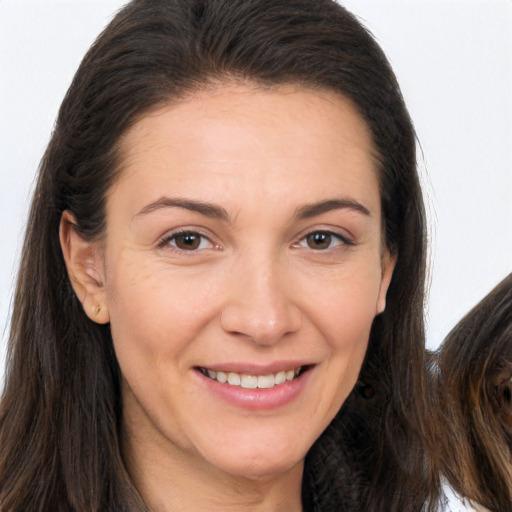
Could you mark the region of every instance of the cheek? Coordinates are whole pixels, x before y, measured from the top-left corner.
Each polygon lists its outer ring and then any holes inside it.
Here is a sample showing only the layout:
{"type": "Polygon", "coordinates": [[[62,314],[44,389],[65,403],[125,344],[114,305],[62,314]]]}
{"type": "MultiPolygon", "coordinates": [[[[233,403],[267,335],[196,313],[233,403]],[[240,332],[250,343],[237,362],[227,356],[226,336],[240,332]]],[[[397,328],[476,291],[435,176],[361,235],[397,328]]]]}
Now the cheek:
{"type": "Polygon", "coordinates": [[[381,278],[380,266],[361,266],[345,269],[332,274],[331,278],[325,281],[322,287],[310,296],[309,300],[313,318],[319,330],[329,330],[329,338],[334,345],[345,344],[360,344],[362,340],[367,341],[370,328],[376,313],[376,309],[379,293],[381,278]]]}
{"type": "Polygon", "coordinates": [[[380,283],[380,269],[375,270],[371,267],[361,268],[354,268],[352,272],[340,276],[330,281],[330,285],[325,287],[324,293],[316,295],[316,300],[310,303],[315,305],[310,316],[326,342],[329,355],[326,366],[326,370],[329,375],[327,386],[324,395],[326,401],[330,396],[332,401],[326,405],[333,415],[337,412],[355,384],[357,379],[366,353],[370,331],[374,320],[380,283]]]}
{"type": "Polygon", "coordinates": [[[192,346],[205,326],[219,315],[218,306],[210,290],[217,290],[219,285],[218,273],[210,272],[200,274],[173,270],[167,263],[149,260],[126,250],[113,259],[106,289],[112,335],[115,349],[123,374],[135,373],[138,368],[143,372],[158,372],[159,368],[165,373],[166,366],[178,366],[186,349],[192,346]]]}
{"type": "Polygon", "coordinates": [[[173,326],[178,318],[182,329],[191,328],[190,321],[192,310],[200,314],[204,297],[203,291],[194,287],[194,280],[180,279],[179,274],[174,273],[162,264],[156,264],[152,261],[146,262],[146,257],[137,257],[121,254],[107,270],[109,277],[106,288],[112,326],[119,330],[125,325],[134,331],[151,332],[166,326],[173,326]]]}
{"type": "MultiPolygon", "coordinates": [[[[111,320],[110,324],[114,348],[123,378],[124,409],[132,422],[140,421],[141,428],[146,428],[146,414],[154,420],[162,433],[165,429],[177,428],[179,403],[188,394],[182,383],[186,371],[187,350],[192,346],[202,320],[198,315],[201,308],[194,308],[188,300],[193,293],[186,294],[184,288],[167,278],[153,266],[151,270],[139,260],[124,258],[118,261],[111,276],[107,290],[111,320]],[[170,417],[166,411],[175,411],[170,417]]],[[[177,442],[184,443],[185,439],[178,436],[177,442]]]]}
{"type": "Polygon", "coordinates": [[[179,316],[177,294],[163,286],[163,282],[150,269],[136,261],[121,256],[112,268],[106,288],[112,336],[117,356],[124,374],[126,365],[142,365],[146,361],[156,361],[179,350],[179,340],[176,335],[179,331],[179,316]]]}

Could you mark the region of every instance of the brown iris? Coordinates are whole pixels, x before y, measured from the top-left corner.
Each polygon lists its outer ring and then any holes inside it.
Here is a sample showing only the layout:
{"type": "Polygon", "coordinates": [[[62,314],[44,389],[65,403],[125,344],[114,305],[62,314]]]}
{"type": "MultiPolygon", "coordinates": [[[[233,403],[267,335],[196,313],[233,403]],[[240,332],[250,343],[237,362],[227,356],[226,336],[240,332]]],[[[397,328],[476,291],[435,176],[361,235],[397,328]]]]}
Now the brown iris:
{"type": "Polygon", "coordinates": [[[327,232],[323,232],[316,232],[309,234],[306,238],[307,244],[309,248],[316,250],[321,250],[329,248],[331,244],[332,240],[332,235],[327,232]]]}
{"type": "Polygon", "coordinates": [[[176,247],[182,250],[190,251],[198,248],[201,242],[201,235],[192,232],[188,233],[184,233],[178,234],[174,236],[176,247]]]}

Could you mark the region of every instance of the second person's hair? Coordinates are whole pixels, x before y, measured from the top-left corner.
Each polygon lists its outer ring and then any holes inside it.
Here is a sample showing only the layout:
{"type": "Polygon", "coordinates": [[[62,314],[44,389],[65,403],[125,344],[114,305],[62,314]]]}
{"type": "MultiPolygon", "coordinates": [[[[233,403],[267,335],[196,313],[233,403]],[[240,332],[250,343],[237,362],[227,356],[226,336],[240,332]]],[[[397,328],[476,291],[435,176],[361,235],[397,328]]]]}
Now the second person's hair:
{"type": "Polygon", "coordinates": [[[512,275],[511,273],[465,316],[450,333],[440,348],[439,355],[440,378],[438,391],[440,403],[444,405],[440,440],[443,446],[442,470],[451,485],[460,495],[484,506],[493,512],[512,512],[512,275]]]}

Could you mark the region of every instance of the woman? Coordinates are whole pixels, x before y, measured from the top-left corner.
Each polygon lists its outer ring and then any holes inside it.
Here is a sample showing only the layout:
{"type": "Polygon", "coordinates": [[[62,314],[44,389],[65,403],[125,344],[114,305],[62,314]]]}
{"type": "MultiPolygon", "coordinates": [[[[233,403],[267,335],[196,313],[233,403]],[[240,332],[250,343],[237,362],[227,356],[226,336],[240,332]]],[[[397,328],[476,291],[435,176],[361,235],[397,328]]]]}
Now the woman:
{"type": "Polygon", "coordinates": [[[443,433],[440,437],[443,444],[442,470],[449,483],[458,494],[494,512],[512,511],[512,274],[509,274],[456,325],[439,349],[439,393],[441,402],[445,403],[443,433]]]}
{"type": "Polygon", "coordinates": [[[0,502],[3,512],[23,510],[395,510],[436,510],[437,480],[425,450],[428,438],[423,318],[425,250],[424,210],[416,168],[414,131],[392,70],[378,45],[354,17],[333,1],[137,0],[127,5],[104,31],[84,59],[62,105],[54,133],[42,163],[27,230],[12,320],[7,383],[0,412],[0,502]]]}

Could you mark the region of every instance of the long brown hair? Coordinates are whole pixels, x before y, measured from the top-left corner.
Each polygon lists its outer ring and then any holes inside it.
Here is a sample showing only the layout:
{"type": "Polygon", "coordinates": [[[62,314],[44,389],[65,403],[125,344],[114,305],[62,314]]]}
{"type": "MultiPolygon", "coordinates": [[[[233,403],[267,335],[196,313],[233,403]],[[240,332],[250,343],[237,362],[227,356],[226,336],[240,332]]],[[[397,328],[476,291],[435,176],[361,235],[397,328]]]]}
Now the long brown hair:
{"type": "Polygon", "coordinates": [[[58,228],[63,210],[72,212],[83,237],[93,239],[104,233],[105,195],[121,169],[117,142],[136,120],[159,105],[177,101],[212,82],[240,79],[266,87],[288,84],[334,91],[351,100],[370,127],[377,155],[386,245],[398,258],[388,295],[386,311],[374,320],[367,355],[360,376],[362,384],[352,393],[335,420],[311,449],[306,460],[303,489],[305,510],[420,511],[426,502],[435,509],[436,481],[424,448],[427,437],[426,376],[424,361],[424,324],[425,223],[423,202],[416,168],[415,133],[393,72],[380,47],[357,19],[333,0],[135,0],[120,11],[87,53],[61,106],[54,132],[43,159],[30,214],[15,297],[9,345],[5,392],[0,409],[0,502],[3,512],[47,510],[110,511],[145,510],[125,468],[119,446],[119,423],[122,410],[119,391],[119,371],[108,326],[100,326],[88,320],[70,286],[59,245],[58,228]]]}
{"type": "Polygon", "coordinates": [[[442,470],[451,485],[460,495],[484,506],[493,512],[503,512],[512,511],[512,273],[502,281],[462,319],[446,338],[439,351],[439,399],[444,406],[441,441],[443,447],[442,470]]]}

